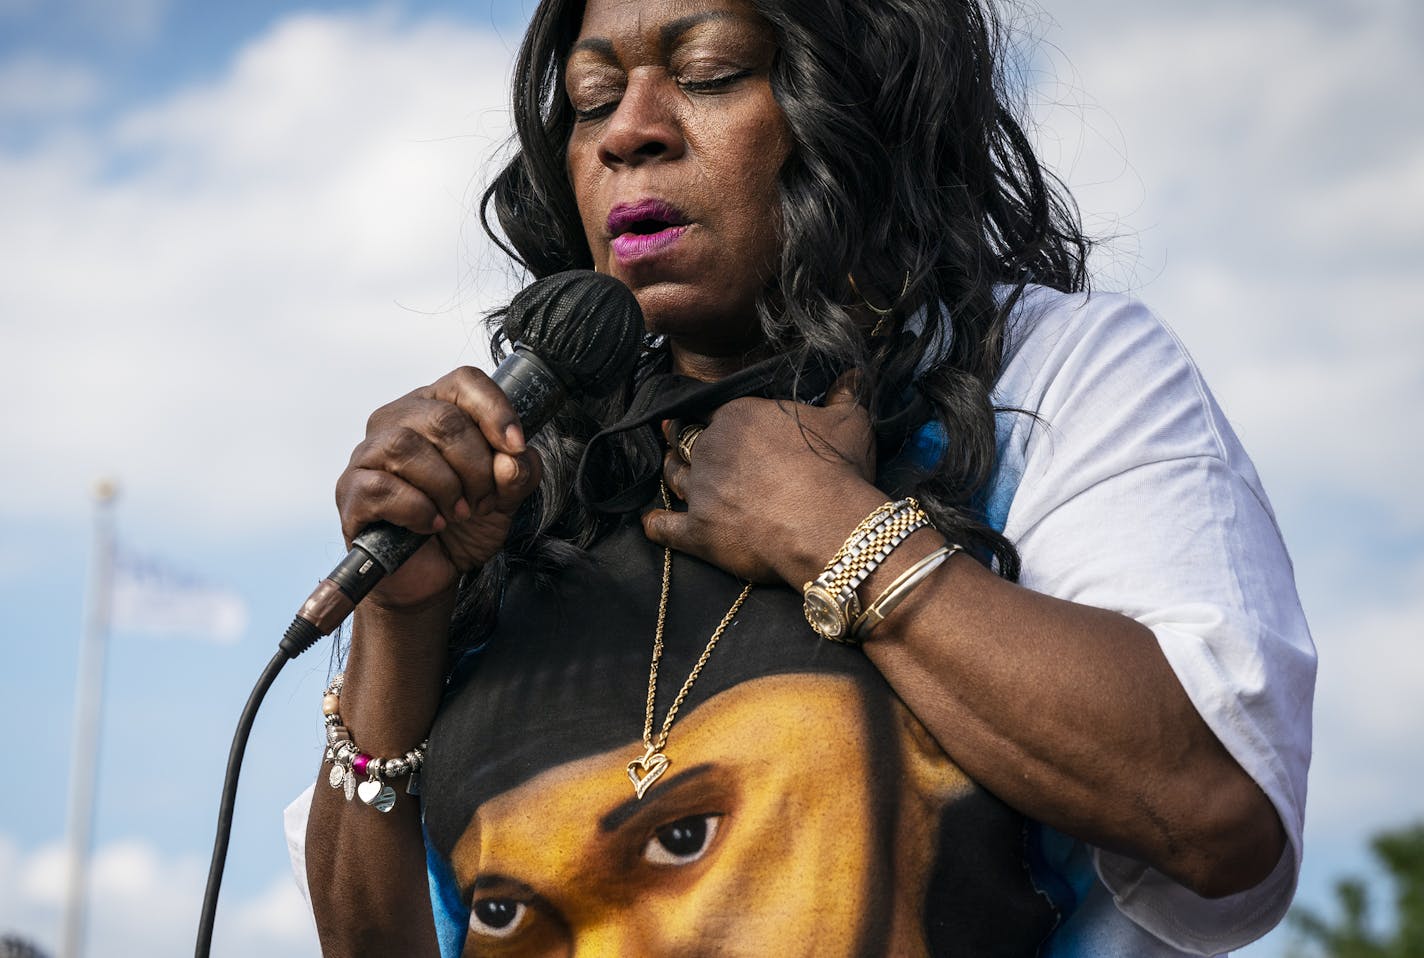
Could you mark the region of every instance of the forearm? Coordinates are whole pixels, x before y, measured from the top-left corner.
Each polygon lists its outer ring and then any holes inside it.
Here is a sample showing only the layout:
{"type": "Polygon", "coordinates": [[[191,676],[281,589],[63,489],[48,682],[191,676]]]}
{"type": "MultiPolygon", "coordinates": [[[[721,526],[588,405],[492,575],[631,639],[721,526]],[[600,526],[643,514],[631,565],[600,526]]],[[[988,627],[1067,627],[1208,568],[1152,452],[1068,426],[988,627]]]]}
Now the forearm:
{"type": "MultiPolygon", "coordinates": [[[[307,870],[319,935],[324,955],[392,954],[437,955],[417,798],[405,795],[403,784],[395,783],[399,797],[394,807],[384,814],[358,800],[347,802],[341,790],[328,787],[323,773],[316,788],[307,833],[307,870]]],[[[452,605],[449,597],[442,597],[414,613],[398,615],[362,605],[357,611],[340,704],[343,722],[362,751],[378,757],[399,757],[428,735],[439,701],[445,666],[445,647],[452,605]]]]}
{"type": "Polygon", "coordinates": [[[1146,862],[1202,894],[1218,895],[1251,888],[1270,873],[1283,847],[1285,833],[1267,798],[1220,744],[1192,705],[1149,630],[1124,616],[1039,595],[999,579],[971,561],[963,558],[947,566],[866,644],[866,652],[929,730],[968,773],[1010,804],[1068,834],[1146,862]]]}
{"type": "MultiPolygon", "coordinates": [[[[1268,874],[1283,849],[1284,832],[1270,802],[1216,739],[1186,695],[1151,632],[1126,616],[1045,596],[1003,581],[967,557],[957,555],[933,574],[874,632],[864,649],[910,709],[965,771],[1016,809],[1072,836],[1144,861],[1202,894],[1219,895],[1251,887],[1268,874]]],[[[812,577],[862,515],[885,499],[869,485],[826,499],[830,505],[801,531],[782,575],[796,585],[812,577]]],[[[926,529],[903,544],[859,591],[871,598],[907,566],[943,542],[937,533],[926,529]]]]}

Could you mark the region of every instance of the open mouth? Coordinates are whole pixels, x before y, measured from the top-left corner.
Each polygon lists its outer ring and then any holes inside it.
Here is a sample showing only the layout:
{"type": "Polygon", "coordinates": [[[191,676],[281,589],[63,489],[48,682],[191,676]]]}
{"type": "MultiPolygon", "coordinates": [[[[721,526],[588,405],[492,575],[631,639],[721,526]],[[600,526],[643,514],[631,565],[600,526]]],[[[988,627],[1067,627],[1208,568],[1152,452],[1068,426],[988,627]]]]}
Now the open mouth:
{"type": "Polygon", "coordinates": [[[609,237],[617,237],[625,235],[650,236],[688,224],[688,219],[683,213],[664,201],[653,199],[646,199],[615,206],[608,215],[607,226],[609,237]]]}
{"type": "Polygon", "coordinates": [[[651,235],[680,224],[661,219],[651,218],[636,221],[628,225],[624,232],[629,234],[642,236],[651,235]]]}
{"type": "Polygon", "coordinates": [[[671,247],[687,229],[690,221],[682,212],[661,200],[647,199],[631,203],[617,205],[609,213],[607,224],[612,250],[619,261],[626,265],[649,258],[671,247]]]}

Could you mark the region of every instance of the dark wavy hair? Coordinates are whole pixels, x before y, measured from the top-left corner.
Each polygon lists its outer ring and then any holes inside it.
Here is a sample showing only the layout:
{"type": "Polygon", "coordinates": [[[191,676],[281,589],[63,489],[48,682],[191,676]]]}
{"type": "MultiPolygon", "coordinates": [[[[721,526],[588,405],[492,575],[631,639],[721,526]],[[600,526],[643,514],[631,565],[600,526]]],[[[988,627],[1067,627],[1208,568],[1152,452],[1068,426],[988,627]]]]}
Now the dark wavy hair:
{"type": "MultiPolygon", "coordinates": [[[[1076,210],[1061,183],[1041,167],[1014,111],[1005,71],[1007,32],[994,9],[974,0],[750,0],[775,31],[778,49],[770,76],[795,141],[779,180],[781,253],[775,276],[757,307],[766,341],[781,352],[862,371],[863,397],[877,421],[903,407],[907,388],[919,394],[921,407],[952,438],[938,467],[919,476],[914,491],[938,528],[1012,580],[1020,568],[1015,547],[986,523],[981,501],[995,462],[995,410],[989,396],[1003,362],[1008,317],[1029,282],[1073,293],[1085,289],[1088,248],[1076,210]],[[851,277],[882,306],[903,287],[891,318],[898,324],[919,313],[928,318],[918,338],[868,337],[858,319],[851,277]]],[[[512,97],[517,150],[484,194],[480,219],[493,240],[534,278],[593,265],[566,170],[565,151],[575,119],[563,89],[563,65],[580,29],[584,0],[544,0],[534,14],[516,60],[512,97]]],[[[565,560],[596,539],[600,525],[570,493],[578,459],[589,437],[627,401],[627,394],[567,411],[535,439],[546,464],[544,483],[517,522],[508,549],[463,586],[452,639],[461,645],[477,640],[494,616],[510,563],[565,560]]],[[[491,316],[493,354],[501,358],[506,346],[499,312],[491,316]]],[[[658,345],[650,342],[645,359],[656,362],[658,345]]],[[[615,461],[607,482],[619,478],[615,461]]]]}

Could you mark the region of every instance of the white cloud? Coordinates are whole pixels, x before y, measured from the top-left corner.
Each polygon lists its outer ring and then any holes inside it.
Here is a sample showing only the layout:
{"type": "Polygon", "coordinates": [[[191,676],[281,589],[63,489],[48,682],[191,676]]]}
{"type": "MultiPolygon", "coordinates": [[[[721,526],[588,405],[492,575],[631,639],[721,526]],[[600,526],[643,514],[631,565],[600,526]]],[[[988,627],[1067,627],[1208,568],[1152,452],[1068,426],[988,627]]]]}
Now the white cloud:
{"type": "MultiPolygon", "coordinates": [[[[1424,562],[1423,558],[1407,573],[1404,591],[1395,601],[1359,610],[1345,606],[1324,609],[1319,625],[1321,661],[1316,718],[1317,758],[1311,775],[1317,790],[1311,811],[1316,826],[1353,825],[1362,821],[1388,821],[1403,796],[1417,796],[1424,791],[1424,765],[1418,761],[1419,742],[1424,740],[1424,709],[1420,709],[1420,690],[1424,688],[1424,658],[1415,652],[1424,634],[1424,562]]],[[[1411,813],[1418,816],[1417,801],[1411,813]]]]}
{"type": "Polygon", "coordinates": [[[91,105],[99,93],[99,79],[91,70],[79,64],[33,55],[23,55],[0,63],[0,119],[27,119],[74,113],[91,105]]]}
{"type": "Polygon", "coordinates": [[[277,944],[290,943],[315,942],[315,928],[312,913],[292,879],[286,876],[274,880],[257,896],[236,906],[231,922],[234,926],[243,928],[247,935],[277,944]]]}
{"type": "MultiPolygon", "coordinates": [[[[144,840],[128,839],[107,844],[97,850],[91,864],[87,936],[91,953],[118,955],[182,954],[193,948],[207,868],[197,856],[167,857],[144,840]]],[[[296,958],[317,953],[314,926],[289,874],[277,874],[255,895],[241,899],[226,889],[220,901],[212,954],[226,958],[259,952],[268,958],[296,958]]],[[[64,849],[54,844],[23,853],[9,835],[0,836],[0,931],[17,932],[55,951],[66,895],[67,864],[64,849]]]]}
{"type": "Polygon", "coordinates": [[[1232,4],[1221,10],[1175,8],[1168,15],[1139,17],[1115,32],[1096,30],[1092,21],[1069,20],[1049,66],[1058,79],[1041,93],[1042,98],[1063,108],[1043,113],[1050,143],[1062,140],[1066,149],[1051,152],[1090,207],[1126,211],[1144,208],[1139,224],[1171,224],[1172,233],[1238,258],[1245,269],[1274,264],[1268,254],[1279,250],[1335,260],[1348,254],[1390,249],[1402,236],[1421,243],[1418,211],[1424,200],[1424,134],[1420,108],[1401,93],[1424,84],[1424,67],[1403,6],[1337,22],[1329,13],[1290,6],[1232,4]],[[1085,116],[1091,128],[1086,137],[1080,134],[1085,116]]]}
{"type": "Polygon", "coordinates": [[[65,901],[69,867],[65,848],[58,845],[50,845],[39,849],[22,867],[16,866],[15,873],[19,890],[24,898],[36,904],[53,908],[61,908],[65,901]]]}
{"type": "Polygon", "coordinates": [[[117,475],[131,494],[131,506],[190,526],[251,531],[330,511],[330,488],[372,409],[460,364],[484,359],[477,317],[506,287],[502,272],[468,272],[486,254],[469,215],[482,162],[503,137],[506,49],[489,34],[434,19],[415,23],[379,15],[291,17],[246,49],[227,74],[211,85],[121,115],[112,126],[84,136],[56,136],[33,154],[0,157],[0,189],[8,205],[0,227],[0,309],[12,374],[0,387],[0,399],[11,411],[0,431],[4,447],[24,451],[6,478],[6,509],[40,516],[74,512],[96,475],[117,475]]]}

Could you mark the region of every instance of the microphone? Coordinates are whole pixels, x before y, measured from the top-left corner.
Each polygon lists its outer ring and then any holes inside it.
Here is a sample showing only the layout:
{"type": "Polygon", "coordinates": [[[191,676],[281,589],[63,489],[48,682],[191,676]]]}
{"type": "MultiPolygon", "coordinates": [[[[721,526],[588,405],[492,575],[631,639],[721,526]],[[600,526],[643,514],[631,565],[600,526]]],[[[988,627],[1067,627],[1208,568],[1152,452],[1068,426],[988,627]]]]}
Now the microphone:
{"type": "MultiPolygon", "coordinates": [[[[514,348],[490,376],[512,403],[527,438],[532,436],[549,421],[568,398],[606,396],[631,375],[644,329],[642,313],[631,291],[615,278],[585,270],[572,270],[545,277],[518,293],[507,307],[503,333],[514,348]]],[[[350,552],[307,598],[278,647],[292,659],[338,627],[376,584],[414,554],[429,537],[383,521],[368,526],[355,537],[350,552]]]]}

